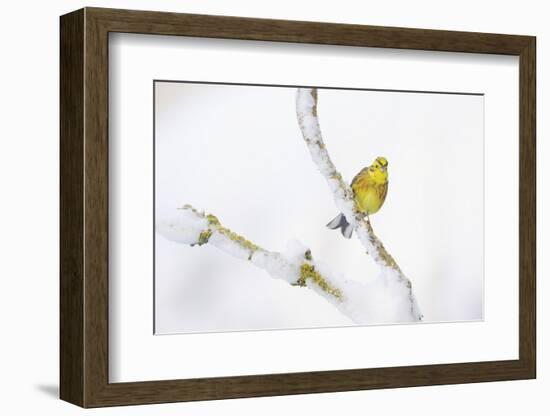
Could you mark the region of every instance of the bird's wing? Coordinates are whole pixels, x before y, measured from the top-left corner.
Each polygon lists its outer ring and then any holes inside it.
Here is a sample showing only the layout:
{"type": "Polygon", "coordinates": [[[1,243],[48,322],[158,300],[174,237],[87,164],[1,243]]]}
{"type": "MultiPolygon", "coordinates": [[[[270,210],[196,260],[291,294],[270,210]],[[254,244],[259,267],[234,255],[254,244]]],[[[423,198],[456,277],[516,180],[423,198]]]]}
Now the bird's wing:
{"type": "Polygon", "coordinates": [[[367,174],[369,167],[364,167],[360,172],[356,174],[351,183],[352,188],[354,185],[363,175],[367,174]]]}
{"type": "Polygon", "coordinates": [[[388,182],[386,182],[386,183],[377,187],[377,191],[381,204],[384,202],[387,194],[388,188],[388,182]]]}

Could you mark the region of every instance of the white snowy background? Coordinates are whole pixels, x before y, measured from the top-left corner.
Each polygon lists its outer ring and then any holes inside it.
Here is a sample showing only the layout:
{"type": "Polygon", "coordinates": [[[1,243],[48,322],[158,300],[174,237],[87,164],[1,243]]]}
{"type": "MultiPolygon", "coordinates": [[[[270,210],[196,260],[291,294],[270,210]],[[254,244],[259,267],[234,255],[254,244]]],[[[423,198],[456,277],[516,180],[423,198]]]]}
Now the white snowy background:
{"type": "MultiPolygon", "coordinates": [[[[348,181],[378,155],[389,159],[389,191],[384,207],[371,218],[375,231],[411,281],[426,322],[478,320],[483,318],[483,96],[320,89],[319,94],[319,116],[325,142],[336,166],[348,181]]],[[[324,227],[337,213],[331,195],[323,178],[312,163],[298,127],[295,111],[295,88],[157,82],[155,88],[156,221],[175,216],[176,208],[188,203],[217,215],[223,224],[269,250],[283,251],[289,239],[298,239],[310,247],[315,257],[350,278],[360,280],[376,274],[377,269],[356,239],[346,240],[338,233],[324,227]]],[[[157,334],[196,332],[342,326],[354,324],[322,298],[308,289],[292,287],[248,263],[230,256],[208,245],[194,248],[172,242],[155,234],[155,330],[157,334]]]]}

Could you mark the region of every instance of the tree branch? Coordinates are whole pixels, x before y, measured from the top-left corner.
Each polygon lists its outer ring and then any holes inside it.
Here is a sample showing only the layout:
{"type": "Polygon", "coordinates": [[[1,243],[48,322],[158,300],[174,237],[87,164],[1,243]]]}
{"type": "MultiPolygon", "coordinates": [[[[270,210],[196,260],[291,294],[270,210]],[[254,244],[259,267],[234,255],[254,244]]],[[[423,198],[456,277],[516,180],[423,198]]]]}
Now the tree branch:
{"type": "Polygon", "coordinates": [[[356,209],[352,190],[336,169],[327,151],[322,138],[317,113],[317,89],[298,89],[296,102],[298,121],[304,138],[312,158],[331,189],[336,206],[345,215],[347,220],[354,228],[359,239],[380,269],[379,277],[369,279],[365,278],[360,281],[349,280],[340,274],[334,273],[322,262],[314,260],[311,251],[298,241],[291,241],[283,253],[269,251],[252,242],[222,225],[215,215],[203,213],[188,205],[183,207],[176,218],[157,224],[157,231],[170,240],[193,246],[211,245],[237,258],[248,261],[267,272],[271,277],[285,281],[292,285],[310,288],[332,304],[343,314],[358,324],[391,323],[420,321],[422,317],[413,294],[410,282],[404,275],[395,261],[374,233],[371,225],[356,209]]]}
{"type": "Polygon", "coordinates": [[[423,318],[412,290],[412,285],[408,278],[404,275],[394,258],[389,254],[380,240],[375,234],[371,224],[356,208],[352,189],[344,180],[331,160],[322,137],[317,111],[318,95],[317,88],[298,88],[296,96],[296,107],[298,122],[313,161],[317,166],[320,172],[325,178],[333,195],[336,206],[343,213],[347,220],[353,227],[359,239],[371,257],[381,269],[381,276],[387,279],[393,279],[402,284],[407,288],[410,307],[409,311],[411,320],[418,321],[423,318]]]}
{"type": "Polygon", "coordinates": [[[180,209],[177,216],[169,220],[165,220],[156,225],[157,231],[167,239],[192,246],[201,246],[209,244],[230,255],[249,262],[268,273],[273,278],[283,280],[294,286],[307,287],[325,299],[356,324],[391,323],[410,321],[409,315],[404,313],[402,298],[407,297],[403,285],[390,282],[384,282],[379,279],[362,282],[349,280],[340,274],[334,273],[322,262],[314,260],[310,249],[296,241],[290,241],[285,251],[281,253],[269,251],[222,225],[216,216],[199,211],[187,205],[180,209]]]}
{"type": "Polygon", "coordinates": [[[271,252],[253,243],[242,236],[223,226],[216,216],[199,211],[191,206],[187,205],[181,208],[181,215],[170,220],[161,222],[157,226],[157,230],[167,239],[192,246],[201,246],[205,244],[209,244],[237,258],[248,261],[270,274],[273,278],[285,280],[292,285],[312,288],[334,304],[338,304],[343,301],[344,295],[337,283],[340,278],[333,275],[324,265],[318,264],[314,261],[310,250],[297,241],[290,242],[285,253],[271,252]]]}

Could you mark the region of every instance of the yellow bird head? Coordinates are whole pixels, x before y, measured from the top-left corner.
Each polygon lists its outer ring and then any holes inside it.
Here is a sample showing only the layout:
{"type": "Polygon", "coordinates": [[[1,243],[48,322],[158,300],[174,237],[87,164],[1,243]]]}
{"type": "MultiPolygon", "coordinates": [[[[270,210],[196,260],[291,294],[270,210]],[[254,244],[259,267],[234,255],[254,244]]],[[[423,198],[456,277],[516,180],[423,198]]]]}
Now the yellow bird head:
{"type": "Polygon", "coordinates": [[[368,174],[371,179],[376,183],[381,184],[388,182],[388,162],[386,158],[382,157],[377,157],[374,161],[370,166],[368,170],[368,174]]]}

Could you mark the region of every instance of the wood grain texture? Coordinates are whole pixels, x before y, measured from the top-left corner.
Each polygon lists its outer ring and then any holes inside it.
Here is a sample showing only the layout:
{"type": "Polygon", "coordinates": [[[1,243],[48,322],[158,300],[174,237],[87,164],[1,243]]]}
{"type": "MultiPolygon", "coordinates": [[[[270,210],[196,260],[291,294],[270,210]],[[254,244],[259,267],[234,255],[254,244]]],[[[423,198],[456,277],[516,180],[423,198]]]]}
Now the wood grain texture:
{"type": "Polygon", "coordinates": [[[310,393],[534,378],[536,373],[535,294],[536,237],[535,152],[535,37],[523,36],[334,24],[92,8],[87,8],[62,16],[61,22],[61,398],[81,406],[90,407],[310,393]],[[520,190],[520,268],[519,272],[520,298],[520,355],[519,360],[282,374],[126,383],[109,383],[108,376],[108,50],[108,32],[117,32],[287,42],[514,55],[520,57],[520,190]]]}
{"type": "Polygon", "coordinates": [[[99,21],[85,9],[85,46],[84,56],[86,64],[84,70],[85,87],[84,96],[85,103],[84,154],[85,163],[84,180],[85,191],[84,200],[84,230],[85,236],[84,279],[85,301],[84,305],[85,319],[85,356],[84,398],[86,407],[95,402],[108,381],[108,206],[108,32],[101,28],[99,21]]]}
{"type": "Polygon", "coordinates": [[[528,369],[532,378],[536,378],[536,41],[534,37],[523,50],[520,55],[520,101],[519,105],[520,129],[519,157],[520,161],[519,196],[519,280],[520,288],[519,292],[520,314],[519,324],[520,352],[520,359],[528,369]]]}
{"type": "Polygon", "coordinates": [[[525,36],[449,31],[328,23],[218,16],[174,13],[93,8],[87,8],[86,11],[102,24],[106,30],[114,32],[136,33],[234,39],[240,39],[354,46],[362,46],[407,49],[518,55],[529,42],[530,37],[525,36]]]}
{"type": "Polygon", "coordinates": [[[62,18],[60,24],[60,193],[60,398],[83,406],[83,379],[85,372],[83,356],[84,342],[84,322],[83,305],[84,301],[83,278],[84,233],[83,224],[83,198],[84,194],[83,179],[84,160],[83,155],[84,122],[83,105],[84,80],[83,76],[84,62],[84,14],[82,10],[62,18]]]}

